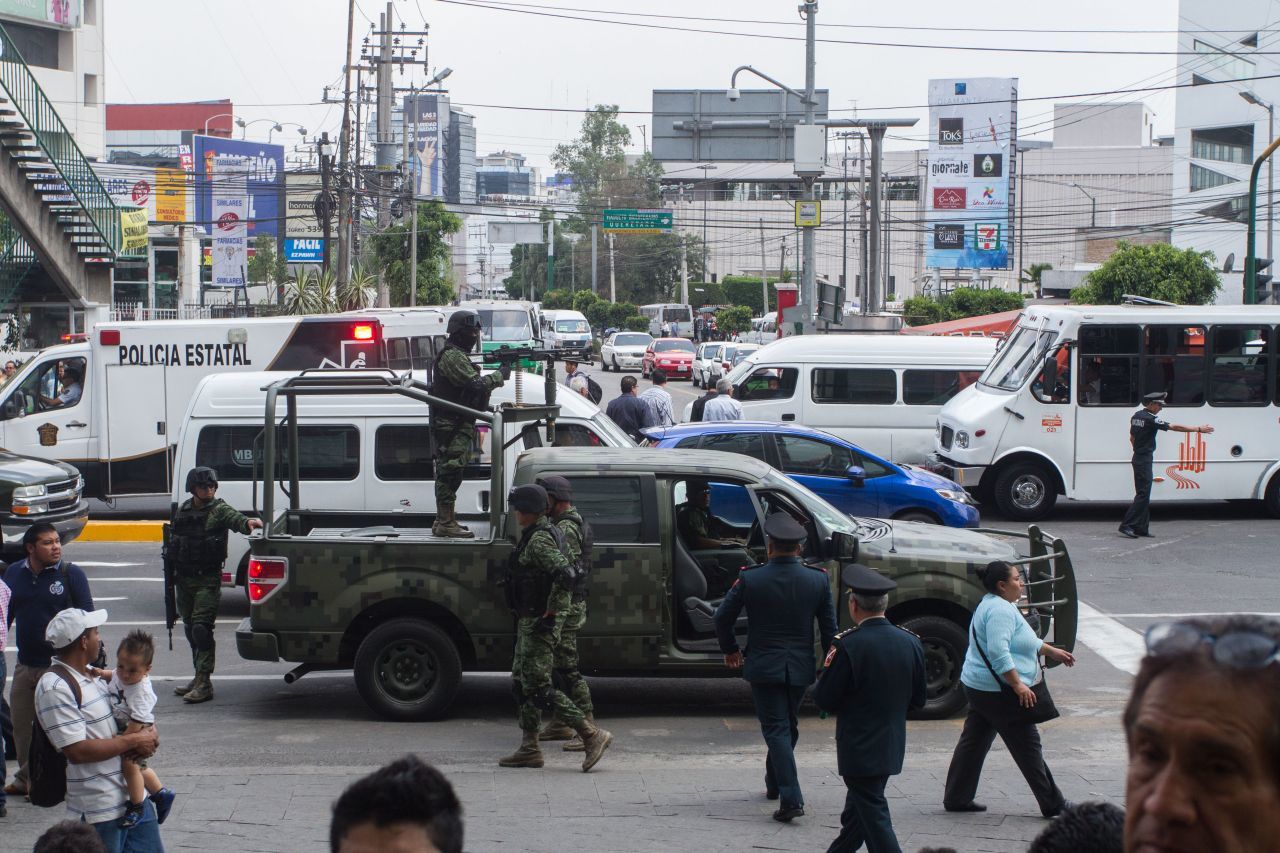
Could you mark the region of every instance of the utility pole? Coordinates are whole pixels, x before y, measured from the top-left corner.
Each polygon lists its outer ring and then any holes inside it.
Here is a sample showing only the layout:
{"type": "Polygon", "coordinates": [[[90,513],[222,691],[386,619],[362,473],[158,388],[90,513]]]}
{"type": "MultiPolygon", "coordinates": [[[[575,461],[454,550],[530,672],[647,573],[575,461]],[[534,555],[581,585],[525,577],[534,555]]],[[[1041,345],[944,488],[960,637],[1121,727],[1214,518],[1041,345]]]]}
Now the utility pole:
{"type": "Polygon", "coordinates": [[[331,144],[326,130],[317,142],[321,175],[322,189],[320,197],[315,200],[314,211],[321,223],[323,232],[322,271],[327,274],[330,267],[330,261],[332,202],[330,190],[330,176],[332,169],[331,144]]]}
{"type": "Polygon", "coordinates": [[[591,287],[592,293],[598,295],[598,226],[594,224],[591,227],[591,287]]]}
{"type": "Polygon", "coordinates": [[[761,217],[759,221],[760,233],[760,248],[761,270],[762,296],[762,307],[761,316],[768,313],[769,309],[768,287],[766,263],[764,221],[761,217]]]}
{"type": "MultiPolygon", "coordinates": [[[[342,125],[339,143],[340,150],[339,221],[339,236],[337,285],[340,290],[346,285],[349,279],[351,261],[352,171],[350,167],[351,103],[351,70],[355,0],[349,0],[346,47],[344,59],[344,85],[342,125]]],[[[328,244],[326,240],[325,254],[327,260],[328,244]]]]}
{"type": "MultiPolygon", "coordinates": [[[[816,30],[817,0],[806,0],[801,12],[806,24],[805,125],[815,125],[816,30]]],[[[804,228],[803,239],[803,271],[799,305],[804,306],[807,328],[817,309],[815,238],[815,228],[804,228]]],[[[815,177],[806,175],[803,179],[803,196],[806,201],[815,201],[815,177]]]]}
{"type": "MultiPolygon", "coordinates": [[[[418,137],[418,123],[419,113],[416,88],[412,88],[410,101],[413,111],[412,138],[415,148],[413,164],[407,171],[409,192],[407,200],[411,207],[410,241],[411,251],[409,302],[411,308],[417,306],[418,248],[418,205],[416,197],[417,183],[416,167],[417,163],[416,148],[418,137]]],[[[404,132],[402,115],[402,133],[408,141],[410,135],[404,132]]],[[[406,167],[410,163],[406,148],[406,167]]]]}
{"type": "Polygon", "coordinates": [[[866,169],[867,162],[866,145],[866,135],[861,135],[860,140],[860,170],[859,193],[859,211],[861,286],[859,290],[859,305],[862,313],[866,313],[866,308],[869,297],[869,276],[866,169]]]}
{"type": "Polygon", "coordinates": [[[550,292],[554,287],[555,245],[555,223],[554,218],[547,222],[546,236],[547,238],[547,257],[546,290],[550,292]]]}
{"type": "Polygon", "coordinates": [[[685,239],[685,235],[681,232],[680,237],[680,276],[681,280],[680,297],[682,305],[689,305],[689,297],[687,257],[687,248],[685,239]]]}
{"type": "Polygon", "coordinates": [[[610,287],[610,300],[611,304],[616,304],[615,254],[615,242],[614,235],[611,231],[608,235],[609,265],[610,287]]]}

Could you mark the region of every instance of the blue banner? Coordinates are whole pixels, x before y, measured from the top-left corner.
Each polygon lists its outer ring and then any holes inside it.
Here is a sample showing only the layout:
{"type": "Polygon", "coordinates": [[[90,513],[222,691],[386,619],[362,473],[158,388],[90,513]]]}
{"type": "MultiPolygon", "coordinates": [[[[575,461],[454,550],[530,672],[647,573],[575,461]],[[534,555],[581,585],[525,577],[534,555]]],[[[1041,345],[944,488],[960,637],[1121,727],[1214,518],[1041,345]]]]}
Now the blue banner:
{"type": "Polygon", "coordinates": [[[193,137],[194,161],[195,220],[203,226],[206,233],[211,233],[212,221],[212,188],[214,184],[212,161],[215,156],[243,157],[248,163],[248,241],[251,246],[257,237],[267,235],[276,238],[282,233],[282,219],[284,188],[284,146],[252,141],[197,135],[193,137]]]}
{"type": "Polygon", "coordinates": [[[287,263],[314,263],[318,264],[323,262],[325,240],[318,238],[292,238],[284,240],[284,258],[287,263]]]}

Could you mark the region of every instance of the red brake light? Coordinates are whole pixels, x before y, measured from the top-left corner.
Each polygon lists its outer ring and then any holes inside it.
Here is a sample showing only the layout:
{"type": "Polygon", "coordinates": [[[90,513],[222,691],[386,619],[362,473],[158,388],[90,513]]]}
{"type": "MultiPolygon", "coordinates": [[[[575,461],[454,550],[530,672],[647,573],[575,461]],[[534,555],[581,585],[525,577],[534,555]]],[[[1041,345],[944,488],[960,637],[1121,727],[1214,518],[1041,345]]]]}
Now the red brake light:
{"type": "Polygon", "coordinates": [[[247,573],[247,589],[250,602],[254,604],[261,603],[283,586],[287,576],[287,560],[283,558],[263,557],[250,557],[247,573]]]}
{"type": "Polygon", "coordinates": [[[100,330],[99,337],[99,343],[103,346],[116,346],[120,345],[121,336],[119,329],[106,329],[100,330]]]}
{"type": "Polygon", "coordinates": [[[374,329],[372,325],[368,324],[361,324],[353,327],[352,333],[355,340],[365,341],[374,339],[374,329]]]}

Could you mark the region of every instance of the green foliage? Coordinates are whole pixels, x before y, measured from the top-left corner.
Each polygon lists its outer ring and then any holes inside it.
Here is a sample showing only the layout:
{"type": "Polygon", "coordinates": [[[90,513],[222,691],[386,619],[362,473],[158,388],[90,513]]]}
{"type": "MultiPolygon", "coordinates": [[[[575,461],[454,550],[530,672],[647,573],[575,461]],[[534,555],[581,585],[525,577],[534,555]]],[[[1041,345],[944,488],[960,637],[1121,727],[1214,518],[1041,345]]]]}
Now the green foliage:
{"type": "Polygon", "coordinates": [[[640,332],[648,332],[649,328],[649,319],[642,315],[634,314],[625,318],[623,326],[627,331],[640,332]]]}
{"type": "Polygon", "coordinates": [[[275,239],[269,235],[261,235],[254,242],[254,256],[248,259],[246,274],[250,282],[261,285],[284,284],[289,278],[288,269],[283,256],[277,253],[275,239]]]}
{"type": "Polygon", "coordinates": [[[957,288],[941,300],[920,296],[910,297],[904,301],[904,318],[907,325],[917,326],[1020,309],[1024,306],[1024,297],[1019,294],[997,289],[957,288]]]}
{"type": "Polygon", "coordinates": [[[339,287],[334,272],[303,271],[286,283],[284,297],[284,309],[287,313],[296,315],[333,313],[352,310],[358,310],[368,307],[372,299],[374,282],[371,276],[361,270],[355,270],[346,287],[339,287]]]}
{"type": "Polygon", "coordinates": [[[569,310],[573,308],[573,294],[566,290],[555,289],[547,291],[543,294],[541,301],[543,310],[569,310]]]}
{"type": "Polygon", "coordinates": [[[601,301],[598,296],[589,290],[581,290],[574,293],[572,299],[572,309],[585,314],[588,307],[597,302],[601,301]]]}
{"type": "MultiPolygon", "coordinates": [[[[640,316],[637,307],[628,301],[614,304],[608,304],[608,321],[607,325],[621,328],[625,326],[630,317],[640,316]]],[[[645,331],[647,331],[648,327],[648,322],[646,317],[645,331]]]]}
{"type": "Polygon", "coordinates": [[[910,326],[927,325],[942,321],[945,315],[945,311],[941,303],[929,297],[921,296],[914,296],[905,299],[903,311],[905,323],[910,326]]]}
{"type": "Polygon", "coordinates": [[[722,334],[731,335],[749,330],[751,326],[752,310],[744,305],[733,305],[735,306],[719,311],[716,316],[718,329],[722,334]]]}
{"type": "Polygon", "coordinates": [[[1089,274],[1084,285],[1071,291],[1071,301],[1078,304],[1120,304],[1126,294],[1147,297],[1182,304],[1206,304],[1212,302],[1221,286],[1214,264],[1215,259],[1212,251],[1180,250],[1166,243],[1135,245],[1121,241],[1112,255],[1100,268],[1089,274]]]}
{"type": "MultiPolygon", "coordinates": [[[[451,271],[450,247],[443,237],[461,230],[463,219],[447,210],[441,202],[419,202],[417,242],[418,257],[417,282],[417,305],[448,305],[454,298],[451,271]]],[[[410,217],[406,217],[404,221],[372,236],[370,240],[373,256],[378,267],[382,269],[389,288],[392,304],[398,306],[408,305],[409,298],[411,246],[409,242],[410,217]]]]}
{"type": "Polygon", "coordinates": [[[602,329],[609,326],[610,312],[613,306],[605,300],[597,299],[581,309],[592,327],[598,329],[602,329]]]}
{"type": "Polygon", "coordinates": [[[1042,276],[1044,272],[1053,269],[1053,265],[1049,263],[1040,263],[1031,265],[1023,271],[1019,280],[1021,284],[1033,284],[1038,293],[1041,283],[1042,276]]]}

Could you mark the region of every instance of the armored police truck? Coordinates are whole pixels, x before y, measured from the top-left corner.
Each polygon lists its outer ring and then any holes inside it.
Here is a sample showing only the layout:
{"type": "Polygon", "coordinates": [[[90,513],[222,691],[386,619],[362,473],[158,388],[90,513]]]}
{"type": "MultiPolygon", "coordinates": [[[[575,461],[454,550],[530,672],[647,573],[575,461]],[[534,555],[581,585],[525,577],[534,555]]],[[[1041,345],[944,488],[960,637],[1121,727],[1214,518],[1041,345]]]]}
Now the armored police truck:
{"type": "Polygon", "coordinates": [[[814,571],[827,571],[834,594],[841,594],[840,564],[856,560],[887,574],[899,583],[890,599],[889,618],[921,635],[926,646],[929,692],[925,716],[941,717],[956,713],[965,703],[959,681],[969,617],[984,593],[974,571],[997,558],[1022,566],[1030,583],[1026,608],[1047,640],[1070,650],[1074,646],[1077,607],[1072,563],[1063,541],[1031,526],[1024,534],[953,529],[915,523],[850,518],[789,477],[757,460],[713,451],[528,446],[508,468],[507,454],[491,451],[489,501],[482,511],[458,515],[477,535],[471,540],[433,538],[431,514],[387,506],[356,510],[319,507],[304,495],[297,460],[299,397],[322,395],[388,395],[460,410],[488,426],[494,449],[532,432],[553,445],[557,405],[511,406],[474,412],[431,397],[427,385],[383,370],[357,374],[304,375],[274,382],[266,389],[265,424],[284,424],[264,431],[264,533],[251,541],[247,588],[251,614],[237,627],[237,648],[244,659],[297,662],[286,682],[318,669],[354,669],[356,687],[369,706],[390,719],[432,719],[448,713],[464,671],[507,671],[511,664],[515,622],[499,585],[519,531],[504,501],[510,487],[550,475],[565,476],[573,485],[576,506],[596,532],[588,622],[578,637],[583,671],[588,674],[642,676],[727,676],[714,634],[712,614],[738,572],[766,560],[762,522],[770,512],[788,512],[809,532],[805,554],[814,571]],[[707,550],[680,539],[675,518],[692,486],[708,482],[752,509],[750,521],[738,531],[737,544],[707,550]],[[276,513],[277,479],[287,485],[288,505],[276,513]]]}

